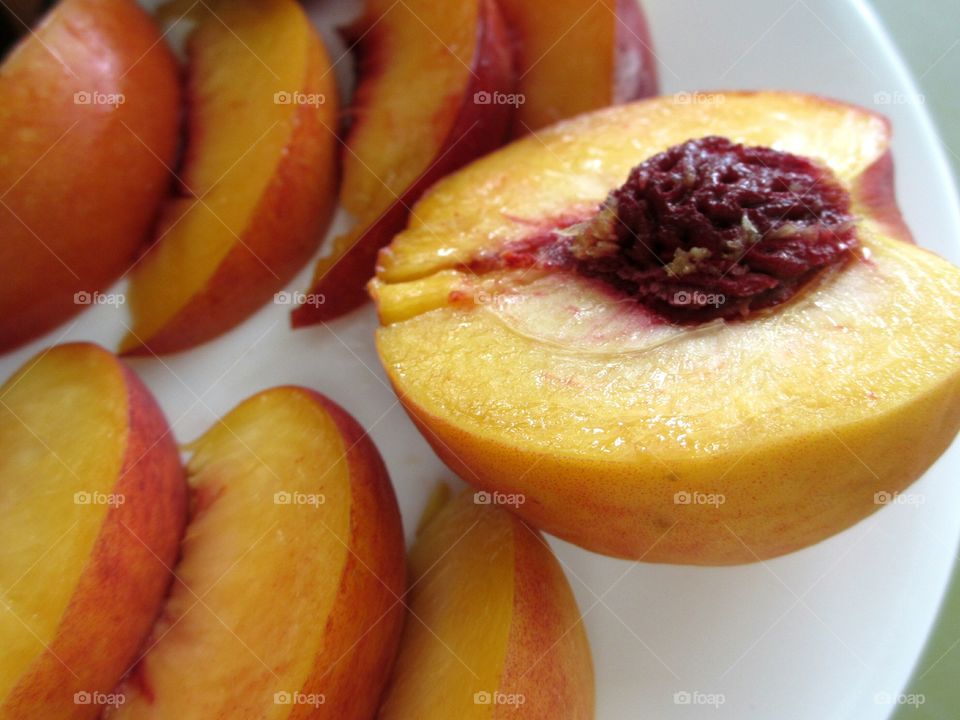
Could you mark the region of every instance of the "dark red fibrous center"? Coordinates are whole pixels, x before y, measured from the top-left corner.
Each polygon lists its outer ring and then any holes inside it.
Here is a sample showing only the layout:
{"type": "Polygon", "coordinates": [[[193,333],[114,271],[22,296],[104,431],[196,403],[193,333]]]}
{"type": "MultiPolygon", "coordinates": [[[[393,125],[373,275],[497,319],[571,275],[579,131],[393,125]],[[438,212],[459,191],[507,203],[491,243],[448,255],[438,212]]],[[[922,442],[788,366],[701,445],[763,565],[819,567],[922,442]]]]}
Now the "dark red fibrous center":
{"type": "Polygon", "coordinates": [[[700,322],[718,317],[743,317],[755,310],[781,303],[790,298],[820,270],[843,262],[857,244],[849,195],[830,170],[802,157],[764,147],[749,147],[715,136],[686,141],[635,166],[625,184],[612,192],[593,219],[573,230],[569,248],[578,272],[604,280],[675,322],[700,322]]]}

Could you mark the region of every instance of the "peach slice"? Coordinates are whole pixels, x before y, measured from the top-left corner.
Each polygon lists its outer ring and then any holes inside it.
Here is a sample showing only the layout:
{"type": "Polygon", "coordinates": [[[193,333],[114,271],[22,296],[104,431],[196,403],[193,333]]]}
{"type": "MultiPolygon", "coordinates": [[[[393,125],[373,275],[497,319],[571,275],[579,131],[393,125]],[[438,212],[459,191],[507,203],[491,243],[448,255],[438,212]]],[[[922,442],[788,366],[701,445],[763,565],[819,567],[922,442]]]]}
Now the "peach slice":
{"type": "Polygon", "coordinates": [[[135,325],[121,346],[126,353],[163,353],[186,349],[216,336],[236,325],[269,300],[309,258],[318,245],[333,209],[335,186],[335,132],[337,97],[330,59],[301,7],[293,0],[220,2],[197,13],[197,26],[188,39],[188,140],[180,195],[167,200],[156,243],[131,274],[130,303],[135,325]]]}
{"type": "Polygon", "coordinates": [[[340,203],[357,220],[354,230],[335,239],[330,254],[318,262],[310,295],[323,296],[324,302],[301,305],[291,315],[295,327],[334,319],[368,301],[363,286],[373,274],[377,251],[404,227],[410,206],[439,178],[500,145],[507,131],[512,107],[498,100],[512,89],[511,50],[504,24],[494,0],[466,0],[454,3],[437,0],[414,0],[398,4],[388,0],[368,0],[363,16],[350,33],[360,38],[360,78],[353,124],[346,139],[340,203]]]}
{"type": "Polygon", "coordinates": [[[405,627],[394,672],[378,717],[384,720],[415,718],[462,718],[466,720],[501,717],[586,719],[594,717],[594,677],[590,648],[577,605],[563,572],[542,536],[507,511],[492,506],[493,497],[467,491],[426,517],[410,555],[411,585],[409,596],[410,616],[405,627]]]}
{"type": "Polygon", "coordinates": [[[596,552],[660,562],[729,565],[796,551],[840,531],[876,510],[875,493],[900,491],[920,476],[953,440],[960,420],[960,272],[944,260],[899,239],[907,234],[893,199],[888,122],[871,112],[818,97],[785,93],[715,94],[712,104],[683,104],[667,96],[569,120],[487,157],[438,184],[417,207],[412,225],[381,253],[377,277],[371,284],[383,325],[377,336],[379,354],[402,402],[438,453],[461,477],[483,489],[527,495],[519,514],[530,523],[596,552]],[[575,223],[595,217],[610,190],[621,185],[633,167],[667,148],[710,134],[794,153],[825,164],[851,198],[860,259],[824,273],[790,301],[742,320],[719,320],[694,326],[668,323],[640,303],[575,270],[510,264],[511,250],[571,232],[575,223]]]}
{"type": "Polygon", "coordinates": [[[12,348],[49,330],[85,308],[75,295],[102,290],[129,267],[148,232],[170,180],[168,168],[175,156],[180,100],[176,63],[147,14],[131,0],[64,0],[15,48],[0,68],[0,245],[0,351],[12,348]]]}
{"type": "Polygon", "coordinates": [[[111,691],[132,664],[163,603],[186,518],[186,487],[178,453],[166,422],[154,399],[132,372],[107,351],[88,343],[52,347],[31,360],[0,389],[0,544],[3,548],[0,578],[0,715],[4,718],[96,718],[113,697],[111,691]]]}
{"type": "Polygon", "coordinates": [[[638,0],[497,0],[508,26],[514,36],[517,55],[517,91],[521,99],[513,119],[513,135],[521,135],[584,112],[657,94],[658,88],[656,65],[647,21],[638,0]]]}
{"type": "Polygon", "coordinates": [[[400,598],[405,580],[403,539],[398,508],[383,462],[371,441],[353,419],[328,399],[304,388],[281,387],[259,393],[238,406],[193,444],[188,471],[194,506],[176,573],[177,580],[139,666],[118,691],[126,700],[110,717],[123,718],[360,718],[372,717],[396,651],[403,620],[400,598]]]}

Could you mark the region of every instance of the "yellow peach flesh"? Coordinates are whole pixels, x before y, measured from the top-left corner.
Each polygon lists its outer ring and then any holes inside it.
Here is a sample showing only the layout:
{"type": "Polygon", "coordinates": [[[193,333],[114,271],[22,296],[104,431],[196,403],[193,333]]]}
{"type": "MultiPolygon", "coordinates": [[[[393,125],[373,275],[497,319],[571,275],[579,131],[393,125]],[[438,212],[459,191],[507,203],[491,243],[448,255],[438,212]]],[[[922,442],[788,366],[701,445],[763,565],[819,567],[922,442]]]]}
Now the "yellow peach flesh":
{"type": "Polygon", "coordinates": [[[283,387],[261,392],[233,410],[193,444],[188,469],[194,509],[175,572],[177,580],[137,668],[119,690],[127,700],[110,718],[302,717],[368,718],[387,676],[402,622],[399,599],[403,584],[402,539],[398,513],[381,459],[358,425],[330,401],[303,388],[283,387]],[[371,697],[356,698],[359,687],[370,691],[371,697]]]}
{"type": "Polygon", "coordinates": [[[680,106],[668,98],[633,104],[562,123],[470,166],[438,186],[418,206],[411,227],[382,252],[379,277],[370,285],[385,326],[378,331],[378,350],[400,397],[442,457],[465,479],[485,488],[526,493],[536,499],[519,510],[530,522],[596,551],[654,561],[718,564],[746,562],[799,549],[843,529],[876,509],[875,492],[901,490],[921,473],[950,443],[960,422],[960,286],[957,268],[927,252],[889,237],[857,201],[856,180],[887,151],[887,125],[876,115],[810,96],[762,93],[718,95],[713,107],[680,106]],[[572,274],[500,269],[477,276],[457,266],[508,242],[554,228],[558,218],[585,216],[639,161],[669,146],[708,133],[803,154],[826,163],[851,190],[865,257],[823,277],[794,301],[744,322],[708,324],[694,330],[650,322],[649,313],[572,274]],[[723,494],[721,507],[675,504],[677,492],[723,494]]]}
{"type": "Polygon", "coordinates": [[[408,618],[391,687],[380,713],[381,719],[454,716],[466,718],[490,718],[492,708],[473,704],[474,693],[498,688],[504,665],[514,600],[513,528],[508,514],[487,512],[463,501],[444,509],[427,524],[409,556],[412,589],[406,601],[416,615],[408,618]]]}
{"type": "Polygon", "coordinates": [[[436,160],[448,139],[446,130],[452,125],[464,100],[463,96],[471,78],[476,45],[479,3],[475,0],[452,3],[420,2],[394,3],[389,0],[368,1],[360,28],[370,33],[363,41],[372,46],[369,61],[370,76],[363,85],[358,100],[362,109],[375,101],[375,112],[363,112],[357,119],[348,137],[349,149],[344,156],[345,170],[340,195],[342,205],[363,225],[373,222],[436,160]],[[402,131],[402,142],[383,142],[383,138],[395,138],[402,131]],[[425,107],[431,114],[425,117],[425,107]]]}
{"type": "MultiPolygon", "coordinates": [[[[250,305],[247,295],[266,296],[262,286],[282,286],[320,241],[321,224],[332,205],[337,98],[330,63],[301,7],[289,0],[217,3],[212,10],[197,11],[197,27],[189,37],[190,79],[189,140],[182,177],[182,196],[167,201],[155,246],[135,267],[129,294],[135,324],[122,346],[123,351],[139,350],[179,325],[210,325],[210,330],[186,327],[173,334],[195,333],[203,339],[223,331],[257,307],[255,302],[242,313],[236,307],[250,305]],[[198,302],[206,303],[210,309],[184,320],[198,302]],[[226,267],[229,259],[249,265],[241,272],[226,267]]],[[[156,348],[160,352],[196,343],[163,336],[156,348]]]]}
{"type": "Polygon", "coordinates": [[[123,374],[107,353],[90,354],[61,351],[46,359],[44,372],[30,372],[29,366],[13,377],[0,392],[0,513],[0,545],[3,549],[0,565],[0,587],[4,591],[0,612],[0,644],[4,649],[0,670],[0,698],[6,697],[26,667],[52,643],[60,621],[80,579],[110,506],[106,503],[82,504],[75,501],[75,493],[110,495],[120,473],[126,441],[123,429],[127,423],[127,399],[123,374]]]}
{"type": "Polygon", "coordinates": [[[473,492],[466,492],[439,508],[431,506],[410,555],[411,589],[408,598],[410,612],[396,666],[379,715],[380,719],[457,717],[472,720],[500,717],[515,712],[525,717],[563,717],[575,720],[593,717],[594,695],[592,661],[584,629],[566,578],[542,537],[503,509],[475,503],[473,492]]]}
{"type": "Polygon", "coordinates": [[[0,661],[0,718],[56,717],[66,720],[86,720],[99,715],[111,691],[132,665],[159,611],[168,588],[186,516],[186,488],[178,453],[163,415],[144,385],[110,353],[92,344],[79,343],[52,347],[35,356],[0,391],[0,538],[5,544],[0,568],[0,643],[6,649],[0,661]]]}
{"type": "Polygon", "coordinates": [[[274,703],[274,693],[301,691],[324,640],[325,623],[313,621],[330,615],[338,589],[338,579],[348,557],[350,493],[349,470],[343,443],[334,422],[308,398],[298,394],[268,393],[256,397],[236,408],[194,444],[188,471],[196,508],[183,543],[182,558],[175,570],[177,579],[142,664],[126,691],[127,701],[113,717],[160,718],[207,718],[256,712],[258,717],[285,718],[293,707],[274,703]],[[277,503],[276,493],[305,502],[277,503]]]}
{"type": "Polygon", "coordinates": [[[612,104],[614,100],[614,72],[617,19],[616,10],[617,0],[601,0],[594,2],[579,0],[556,0],[538,5],[530,0],[508,0],[501,3],[505,17],[511,30],[518,39],[518,91],[525,100],[517,109],[516,130],[520,134],[541,128],[562,119],[612,104]]]}

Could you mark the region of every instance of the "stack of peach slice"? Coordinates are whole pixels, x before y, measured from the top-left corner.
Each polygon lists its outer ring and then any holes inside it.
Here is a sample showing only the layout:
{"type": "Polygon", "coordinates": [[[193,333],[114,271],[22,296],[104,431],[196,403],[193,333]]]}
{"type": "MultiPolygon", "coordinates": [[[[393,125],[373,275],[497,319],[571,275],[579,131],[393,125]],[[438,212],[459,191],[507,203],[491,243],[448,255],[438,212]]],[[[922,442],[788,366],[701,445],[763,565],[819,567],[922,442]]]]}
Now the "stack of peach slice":
{"type": "Polygon", "coordinates": [[[0,715],[6,718],[91,718],[106,714],[136,718],[298,717],[322,704],[324,717],[372,718],[394,657],[403,621],[404,555],[399,513],[386,470],[376,448],[352,418],[326,398],[299,387],[283,387],[260,393],[233,410],[190,447],[187,484],[170,430],[148,391],[113,355],[91,344],[54,347],[31,361],[0,390],[0,531],[5,547],[0,570],[3,603],[0,607],[0,715]]]}
{"type": "Polygon", "coordinates": [[[309,297],[322,297],[325,301],[301,305],[292,315],[295,327],[334,319],[368,300],[363,287],[374,271],[376,252],[404,227],[412,204],[438,179],[501,144],[509,134],[522,134],[581,112],[656,93],[657,81],[646,21],[636,0],[564,0],[560,3],[523,0],[408,1],[368,0],[363,15],[347,35],[359,39],[360,73],[352,125],[344,143],[341,205],[357,220],[354,229],[335,240],[329,253],[318,263],[309,297]]]}
{"type": "Polygon", "coordinates": [[[186,97],[181,104],[177,65],[152,19],[131,0],[63,0],[0,67],[0,269],[0,350],[11,348],[57,325],[85,306],[76,297],[97,292],[132,268],[129,294],[134,323],[121,347],[126,353],[162,353],[186,349],[229,330],[273,297],[316,250],[333,210],[336,190],[337,92],[327,52],[299,4],[292,0],[250,0],[198,3],[178,19],[194,25],[188,39],[186,97]],[[180,166],[175,158],[182,103],[186,109],[186,141],[180,166]],[[137,257],[155,224],[153,244],[144,257],[137,257]]]}
{"type": "MultiPolygon", "coordinates": [[[[716,94],[712,103],[684,104],[667,97],[609,109],[564,122],[487,157],[437,184],[414,210],[410,226],[381,253],[376,279],[370,285],[383,325],[377,336],[379,353],[401,400],[436,451],[461,477],[483,489],[527,495],[518,512],[534,525],[597,552],[652,561],[706,564],[744,563],[796,550],[828,537],[877,510],[876,493],[900,491],[920,476],[955,437],[960,418],[960,270],[911,243],[893,199],[888,122],[865,110],[811,96],[771,92],[716,94]],[[616,254],[628,245],[593,246],[608,275],[555,259],[610,221],[608,194],[623,184],[633,168],[673,146],[680,150],[649,161],[665,172],[688,140],[719,135],[782,159],[787,165],[823,175],[803,196],[781,181],[785,215],[804,217],[819,188],[850,199],[849,218],[837,226],[848,244],[846,260],[814,275],[791,299],[745,316],[692,324],[671,322],[624,288],[616,254]]],[[[671,283],[705,253],[695,233],[644,277],[671,283]]],[[[771,242],[805,242],[800,226],[787,222],[776,236],[762,237],[745,214],[735,213],[715,230],[741,232],[762,250],[771,242]]],[[[676,173],[663,197],[678,198],[702,180],[692,173],[676,173]]],[[[651,229],[649,216],[641,216],[620,234],[628,239],[651,229]]],[[[750,169],[737,166],[709,181],[734,183],[750,169]]],[[[724,206],[704,196],[698,213],[720,217],[724,206]]],[[[747,209],[765,201],[748,188],[741,195],[747,209]]],[[[638,243],[633,262],[650,261],[638,243]]]]}
{"type": "MultiPolygon", "coordinates": [[[[162,36],[132,0],[65,0],[0,68],[0,194],[0,234],[11,239],[0,250],[0,266],[13,269],[0,291],[0,350],[14,347],[57,325],[84,307],[76,295],[98,292],[123,273],[129,274],[132,323],[120,347],[127,354],[171,353],[190,348],[232,329],[275,296],[316,250],[331,217],[337,190],[338,100],[332,61],[296,0],[170,1],[158,15],[192,25],[187,42],[185,99],[181,102],[176,65],[162,36]],[[179,162],[175,158],[181,103],[186,115],[184,147],[179,162]]],[[[341,204],[357,221],[318,264],[312,287],[291,317],[295,326],[333,319],[367,301],[364,285],[373,273],[376,254],[405,224],[410,207],[434,181],[502,144],[506,138],[580,112],[655,92],[656,76],[645,18],[633,0],[565,0],[560,4],[506,0],[470,0],[463,2],[369,0],[347,34],[359,50],[360,77],[351,123],[343,142],[341,204]]]]}
{"type": "Polygon", "coordinates": [[[190,446],[186,483],[169,427],[149,392],[115,356],[91,344],[55,346],[30,361],[0,389],[0,530],[5,560],[0,565],[0,716],[7,718],[177,718],[374,718],[389,681],[382,717],[488,717],[493,705],[527,708],[545,716],[592,717],[593,679],[590,654],[577,607],[561,570],[541,536],[512,515],[465,494],[442,510],[436,502],[411,558],[413,585],[407,595],[403,537],[397,503],[383,461],[369,437],[347,413],[323,396],[298,386],[279,387],[259,393],[240,404],[190,446]]]}

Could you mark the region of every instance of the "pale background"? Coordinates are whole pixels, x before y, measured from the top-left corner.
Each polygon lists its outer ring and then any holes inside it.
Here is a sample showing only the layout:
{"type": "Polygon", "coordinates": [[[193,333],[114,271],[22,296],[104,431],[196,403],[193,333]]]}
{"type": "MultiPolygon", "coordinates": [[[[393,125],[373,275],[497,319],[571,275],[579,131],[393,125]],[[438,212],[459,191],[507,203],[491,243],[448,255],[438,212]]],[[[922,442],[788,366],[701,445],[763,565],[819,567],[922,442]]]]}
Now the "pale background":
{"type": "MultiPolygon", "coordinates": [[[[934,118],[955,173],[960,177],[960,2],[956,0],[871,0],[914,75],[925,97],[925,103],[934,118]]],[[[929,643],[919,662],[908,692],[925,694],[925,703],[916,710],[906,706],[895,716],[896,720],[957,720],[960,716],[960,594],[960,568],[955,571],[952,587],[929,643]]]]}

